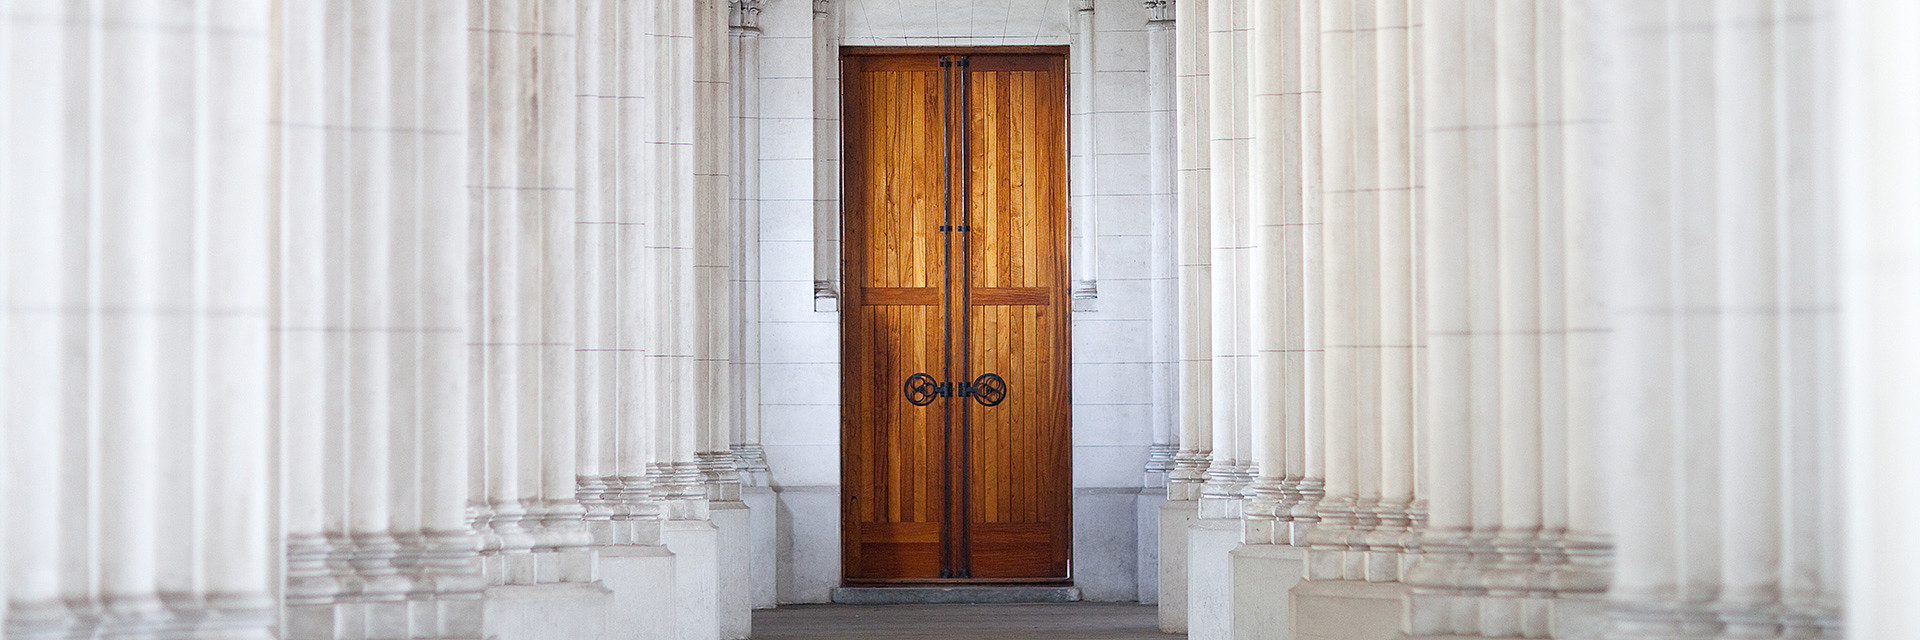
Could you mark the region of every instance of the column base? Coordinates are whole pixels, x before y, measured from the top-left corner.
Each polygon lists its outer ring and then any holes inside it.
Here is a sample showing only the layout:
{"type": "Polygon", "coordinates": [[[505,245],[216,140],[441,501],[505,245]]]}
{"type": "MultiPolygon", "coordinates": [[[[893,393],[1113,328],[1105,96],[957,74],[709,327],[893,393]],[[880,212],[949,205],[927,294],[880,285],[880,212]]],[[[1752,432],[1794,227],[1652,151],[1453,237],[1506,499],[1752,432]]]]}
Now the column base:
{"type": "Polygon", "coordinates": [[[1158,544],[1159,564],[1157,571],[1159,600],[1158,615],[1160,630],[1166,633],[1186,633],[1188,617],[1188,530],[1197,519],[1197,502],[1190,500],[1169,500],[1160,506],[1158,514],[1159,534],[1158,544]]]}
{"type": "Polygon", "coordinates": [[[1193,640],[1228,640],[1232,637],[1234,612],[1231,553],[1240,543],[1240,521],[1236,519],[1216,519],[1202,518],[1194,521],[1188,530],[1188,635],[1193,640]]]}
{"type": "Polygon", "coordinates": [[[1242,544],[1231,552],[1231,591],[1233,599],[1232,640],[1290,640],[1293,636],[1291,629],[1293,611],[1290,592],[1301,580],[1305,567],[1305,552],[1302,548],[1273,544],[1242,544]]]}
{"type": "Polygon", "coordinates": [[[612,597],[612,593],[599,583],[560,583],[539,585],[507,585],[488,588],[484,593],[484,637],[499,640],[605,640],[607,633],[612,597]]]}
{"type": "Polygon", "coordinates": [[[1380,583],[1346,580],[1303,580],[1290,590],[1289,595],[1294,616],[1292,626],[1294,640],[1394,640],[1403,637],[1404,607],[1408,589],[1403,583],[1380,583]]]}
{"type": "Polygon", "coordinates": [[[750,605],[754,609],[765,609],[777,606],[777,520],[775,516],[776,496],[772,489],[766,486],[744,486],[742,490],[742,499],[748,508],[750,525],[749,594],[750,605]]]}
{"type": "Polygon", "coordinates": [[[609,620],[609,640],[646,640],[675,637],[678,630],[675,617],[677,604],[675,594],[659,587],[675,584],[675,557],[664,545],[643,546],[608,546],[599,549],[599,572],[603,584],[612,591],[612,610],[609,620]]]}
{"type": "Polygon", "coordinates": [[[669,520],[662,525],[662,539],[667,549],[675,555],[673,591],[676,601],[675,614],[678,630],[676,637],[682,640],[720,640],[719,595],[719,574],[720,568],[719,531],[710,521],[702,520],[669,520]]]}
{"type": "Polygon", "coordinates": [[[725,640],[743,640],[751,634],[751,514],[748,505],[741,501],[716,501],[709,504],[709,516],[716,530],[718,555],[717,592],[716,611],[719,637],[725,640]]]}

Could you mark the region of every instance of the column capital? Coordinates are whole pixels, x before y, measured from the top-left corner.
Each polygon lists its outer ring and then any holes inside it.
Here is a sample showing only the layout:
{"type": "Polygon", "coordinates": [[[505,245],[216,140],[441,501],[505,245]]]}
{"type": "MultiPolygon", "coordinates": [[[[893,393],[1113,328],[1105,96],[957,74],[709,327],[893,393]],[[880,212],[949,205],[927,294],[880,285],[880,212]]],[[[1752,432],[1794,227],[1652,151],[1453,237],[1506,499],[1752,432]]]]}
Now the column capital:
{"type": "Polygon", "coordinates": [[[813,0],[813,12],[817,15],[825,15],[830,13],[831,7],[831,0],[813,0]]]}
{"type": "Polygon", "coordinates": [[[1143,5],[1148,13],[1148,21],[1150,25],[1156,23],[1172,23],[1175,19],[1175,0],[1144,0],[1143,5]]]}
{"type": "Polygon", "coordinates": [[[1075,0],[1075,7],[1077,11],[1084,12],[1093,12],[1095,9],[1095,0],[1075,0]]]}
{"type": "Polygon", "coordinates": [[[732,0],[728,3],[729,9],[729,26],[733,29],[758,30],[758,19],[762,10],[763,0],[732,0]]]}

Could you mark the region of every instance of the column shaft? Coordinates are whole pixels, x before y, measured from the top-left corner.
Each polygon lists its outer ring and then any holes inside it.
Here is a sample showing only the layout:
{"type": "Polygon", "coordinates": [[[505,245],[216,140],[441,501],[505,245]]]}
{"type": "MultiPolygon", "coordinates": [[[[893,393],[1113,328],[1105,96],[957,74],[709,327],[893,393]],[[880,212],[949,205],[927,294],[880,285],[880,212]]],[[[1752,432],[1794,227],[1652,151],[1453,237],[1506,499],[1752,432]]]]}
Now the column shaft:
{"type": "Polygon", "coordinates": [[[1920,467],[1910,463],[1920,450],[1920,397],[1911,392],[1920,381],[1920,333],[1912,330],[1920,320],[1920,270],[1920,215],[1920,186],[1910,178],[1920,171],[1920,158],[1911,152],[1920,141],[1920,90],[1920,69],[1909,62],[1920,57],[1920,41],[1910,32],[1920,21],[1920,5],[1896,0],[1854,0],[1843,5],[1845,58],[1854,62],[1842,71],[1843,116],[1839,118],[1847,199],[1842,202],[1843,317],[1844,369],[1854,383],[1844,401],[1848,492],[1855,497],[1847,508],[1847,632],[1861,637],[1894,636],[1920,626],[1920,608],[1911,605],[1920,594],[1920,576],[1903,568],[1920,561],[1920,547],[1911,544],[1911,523],[1920,521],[1920,494],[1910,490],[1920,482],[1920,467]]]}
{"type": "MultiPolygon", "coordinates": [[[[1669,232],[1670,199],[1671,125],[1664,96],[1651,91],[1640,94],[1617,94],[1617,124],[1600,134],[1619,143],[1605,158],[1600,210],[1631,212],[1601,236],[1603,253],[1615,267],[1602,272],[1602,285],[1615,325],[1600,347],[1602,386],[1596,430],[1602,435],[1606,476],[1620,479],[1611,491],[1628,498],[1607,501],[1606,520],[1613,526],[1617,552],[1609,597],[1624,602],[1652,604],[1670,600],[1677,593],[1677,540],[1681,534],[1672,505],[1676,505],[1676,406],[1674,328],[1670,322],[1641,310],[1671,306],[1674,294],[1670,274],[1674,238],[1669,232]]],[[[1630,85],[1666,87],[1672,76],[1667,62],[1672,49],[1665,33],[1655,29],[1666,16],[1664,2],[1606,4],[1605,33],[1618,60],[1605,80],[1606,93],[1630,85]]],[[[1615,609],[1612,622],[1619,637],[1671,637],[1677,633],[1669,622],[1615,609]]]]}
{"type": "Polygon", "coordinates": [[[1316,554],[1309,559],[1309,579],[1346,579],[1345,551],[1354,522],[1358,487],[1356,447],[1360,416],[1356,346],[1359,341],[1358,298],[1362,295],[1359,268],[1360,234],[1355,206],[1356,103],[1354,65],[1354,5],[1348,0],[1320,3],[1319,24],[1321,97],[1323,230],[1321,257],[1324,261],[1323,315],[1325,452],[1325,496],[1319,507],[1322,522],[1309,539],[1316,554]]]}
{"type": "Polygon", "coordinates": [[[84,337],[84,275],[87,216],[70,195],[85,179],[69,170],[86,159],[83,151],[70,145],[69,137],[82,126],[71,116],[88,98],[61,87],[63,79],[83,72],[68,54],[68,41],[84,41],[87,31],[67,25],[79,17],[66,15],[59,2],[14,3],[8,8],[25,18],[0,21],[0,102],[9,117],[0,127],[0,221],[0,372],[0,406],[8,407],[0,431],[6,467],[3,477],[6,553],[0,559],[0,593],[8,635],[55,628],[65,622],[61,561],[64,549],[62,519],[62,475],[70,469],[86,467],[86,459],[72,460],[62,449],[63,434],[86,431],[85,415],[71,410],[66,398],[85,387],[85,365],[61,353],[71,340],[84,337]]]}
{"type": "Polygon", "coordinates": [[[1295,521],[1290,544],[1304,545],[1306,529],[1319,520],[1317,504],[1324,494],[1326,458],[1324,327],[1325,313],[1324,278],[1324,181],[1322,109],[1319,30],[1321,1],[1301,0],[1296,33],[1299,52],[1298,64],[1300,101],[1299,132],[1301,143],[1301,203],[1298,263],[1301,267],[1300,351],[1302,355],[1301,452],[1302,478],[1299,485],[1300,498],[1293,509],[1295,521]]]}
{"type": "Polygon", "coordinates": [[[1208,117],[1207,0],[1184,0],[1176,3],[1176,46],[1180,123],[1178,142],[1180,181],[1179,193],[1180,226],[1178,251],[1180,292],[1181,360],[1181,449],[1170,492],[1172,499],[1196,500],[1210,462],[1213,445],[1211,302],[1210,150],[1208,117]]]}
{"type": "Polygon", "coordinates": [[[1207,91],[1209,158],[1209,235],[1211,242],[1209,280],[1211,292],[1210,339],[1212,360],[1210,377],[1212,452],[1202,508],[1203,517],[1238,517],[1238,473],[1242,453],[1239,449],[1240,390],[1237,359],[1242,316],[1239,312],[1239,211],[1235,205],[1240,187],[1234,133],[1237,126],[1236,94],[1245,90],[1237,81],[1236,68],[1245,62],[1233,55],[1234,15],[1237,0],[1210,0],[1207,7],[1208,86],[1207,91]]]}
{"type": "Polygon", "coordinates": [[[1175,11],[1169,0],[1147,0],[1144,5],[1148,13],[1146,25],[1150,192],[1151,278],[1149,294],[1155,314],[1152,332],[1152,409],[1153,443],[1147,467],[1149,487],[1165,485],[1174,468],[1179,448],[1179,268],[1178,255],[1179,215],[1177,195],[1179,176],[1177,103],[1178,99],[1175,11]]]}
{"type": "Polygon", "coordinates": [[[1753,26],[1720,34],[1713,45],[1718,202],[1720,294],[1721,395],[1722,519],[1724,529],[1722,602],[1729,632],[1760,631],[1770,621],[1746,619],[1756,608],[1776,603],[1779,597],[1781,477],[1780,313],[1776,190],[1772,5],[1721,0],[1715,4],[1717,20],[1753,26]]]}
{"type": "Polygon", "coordinates": [[[1428,505],[1427,524],[1420,537],[1421,557],[1405,578],[1414,590],[1409,609],[1411,633],[1436,635],[1470,631],[1453,596],[1460,584],[1457,572],[1465,557],[1465,540],[1473,521],[1470,355],[1469,260],[1468,120],[1469,90],[1465,80],[1467,20],[1464,4],[1447,0],[1425,0],[1421,9],[1421,133],[1423,199],[1420,203],[1421,267],[1426,279],[1423,316],[1428,357],[1420,395],[1427,433],[1421,486],[1428,505]]]}
{"type": "Polygon", "coordinates": [[[576,270],[579,301],[576,342],[578,405],[575,459],[578,491],[593,542],[600,545],[611,544],[613,532],[608,477],[618,466],[611,459],[618,445],[614,430],[618,355],[615,345],[618,336],[615,250],[620,229],[614,219],[613,197],[617,173],[611,163],[618,129],[613,125],[619,105],[614,96],[614,48],[618,40],[614,33],[616,4],[600,0],[582,0],[576,24],[578,104],[576,187],[576,246],[580,248],[576,270]]]}
{"type": "Polygon", "coordinates": [[[203,65],[207,78],[200,97],[199,171],[204,171],[203,196],[197,201],[200,302],[208,307],[195,344],[202,369],[197,381],[207,476],[202,486],[206,517],[195,545],[207,550],[202,569],[208,607],[233,613],[231,624],[252,625],[236,633],[252,637],[266,635],[269,584],[269,500],[270,478],[268,430],[262,427],[270,422],[268,333],[270,228],[262,212],[270,210],[269,131],[262,121],[269,118],[268,9],[254,2],[213,2],[204,15],[203,65]]]}
{"type": "Polygon", "coordinates": [[[163,494],[158,490],[164,425],[184,424],[174,396],[162,381],[181,379],[169,364],[183,361],[170,345],[186,344],[185,326],[159,311],[191,299],[178,275],[191,272],[185,258],[191,230],[184,214],[191,201],[191,177],[181,173],[191,165],[169,155],[182,147],[178,137],[190,117],[169,87],[170,71],[191,67],[168,43],[179,36],[155,28],[174,18],[156,6],[129,6],[120,17],[129,28],[99,43],[101,78],[99,145],[117,152],[101,157],[100,174],[118,178],[96,182],[94,197],[99,201],[99,284],[95,289],[94,306],[126,310],[97,320],[98,394],[115,400],[99,406],[101,484],[96,518],[113,517],[116,526],[101,528],[99,577],[104,606],[108,614],[147,615],[157,611],[159,531],[163,494]]]}
{"type": "MultiPolygon", "coordinates": [[[[1249,168],[1253,238],[1250,260],[1251,346],[1254,361],[1249,383],[1252,393],[1249,418],[1254,460],[1260,473],[1253,487],[1256,499],[1247,505],[1246,543],[1276,543],[1284,533],[1275,520],[1280,515],[1281,483],[1285,473],[1286,445],[1285,405],[1293,386],[1287,377],[1285,345],[1290,317],[1286,294],[1289,278],[1298,268],[1289,268],[1284,251],[1286,208],[1297,201],[1286,192],[1288,171],[1298,167],[1287,162],[1287,150],[1297,151],[1297,137],[1290,146],[1282,135],[1293,121],[1285,120],[1286,110],[1283,106],[1284,46],[1294,40],[1281,31],[1298,12],[1297,1],[1254,3],[1252,11],[1251,90],[1252,151],[1249,168]]],[[[1297,117],[1297,94],[1292,99],[1297,117]]]]}
{"type": "Polygon", "coordinates": [[[1377,49],[1377,143],[1378,269],[1379,349],[1380,427],[1378,503],[1379,532],[1369,539],[1369,548],[1375,550],[1367,578],[1376,581],[1398,581],[1400,570],[1398,554],[1404,552],[1404,536],[1411,525],[1408,513],[1413,499],[1414,409],[1414,337],[1413,332],[1414,270],[1412,142],[1409,61],[1409,14],[1406,0],[1381,0],[1377,6],[1375,45],[1377,49]]]}

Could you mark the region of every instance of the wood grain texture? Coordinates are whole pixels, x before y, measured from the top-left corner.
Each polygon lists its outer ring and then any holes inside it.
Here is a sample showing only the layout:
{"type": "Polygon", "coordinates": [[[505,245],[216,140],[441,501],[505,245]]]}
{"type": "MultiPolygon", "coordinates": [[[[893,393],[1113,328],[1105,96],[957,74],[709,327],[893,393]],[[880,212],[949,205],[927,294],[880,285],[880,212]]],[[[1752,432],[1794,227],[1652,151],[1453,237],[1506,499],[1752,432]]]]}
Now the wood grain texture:
{"type": "Polygon", "coordinates": [[[843,568],[847,583],[1067,581],[1071,538],[1067,254],[1067,167],[1065,57],[1057,53],[946,53],[955,66],[941,67],[942,55],[913,52],[850,51],[844,58],[846,303],[843,307],[843,568]],[[992,372],[1006,379],[1006,400],[990,408],[956,395],[916,408],[901,393],[907,377],[923,372],[956,386],[992,372]]]}

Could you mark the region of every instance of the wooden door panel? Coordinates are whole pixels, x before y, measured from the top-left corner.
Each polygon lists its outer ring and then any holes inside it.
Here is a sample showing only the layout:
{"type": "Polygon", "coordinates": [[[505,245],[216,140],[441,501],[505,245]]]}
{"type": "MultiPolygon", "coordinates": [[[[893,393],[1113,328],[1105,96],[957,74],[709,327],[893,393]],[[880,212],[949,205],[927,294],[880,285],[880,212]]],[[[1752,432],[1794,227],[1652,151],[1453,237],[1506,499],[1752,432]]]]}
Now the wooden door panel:
{"type": "Polygon", "coordinates": [[[1045,125],[1066,120],[1063,58],[1008,57],[972,64],[967,85],[969,174],[968,179],[968,377],[994,372],[1006,380],[1007,396],[998,406],[968,405],[966,420],[977,463],[971,468],[968,554],[974,578],[1068,578],[1070,527],[1070,479],[1060,475],[1070,468],[1068,333],[1066,144],[1063,127],[1045,125]]]}
{"type": "Polygon", "coordinates": [[[943,68],[938,54],[846,55],[844,58],[845,303],[843,307],[843,565],[847,582],[1043,582],[1069,579],[1070,450],[1068,381],[1067,216],[1065,60],[1061,55],[950,55],[956,66],[943,68]],[[994,407],[957,394],[914,406],[901,387],[915,373],[925,373],[957,390],[983,373],[996,373],[1006,381],[1006,398],[994,407]]]}
{"type": "Polygon", "coordinates": [[[946,217],[946,155],[942,148],[945,75],[937,65],[918,60],[877,60],[850,64],[846,124],[872,135],[847,138],[847,289],[843,344],[843,489],[848,510],[844,553],[847,575],[929,579],[941,576],[947,484],[948,410],[944,405],[914,406],[902,394],[902,384],[917,372],[944,378],[948,355],[944,292],[948,278],[948,235],[938,230],[946,217]]]}

